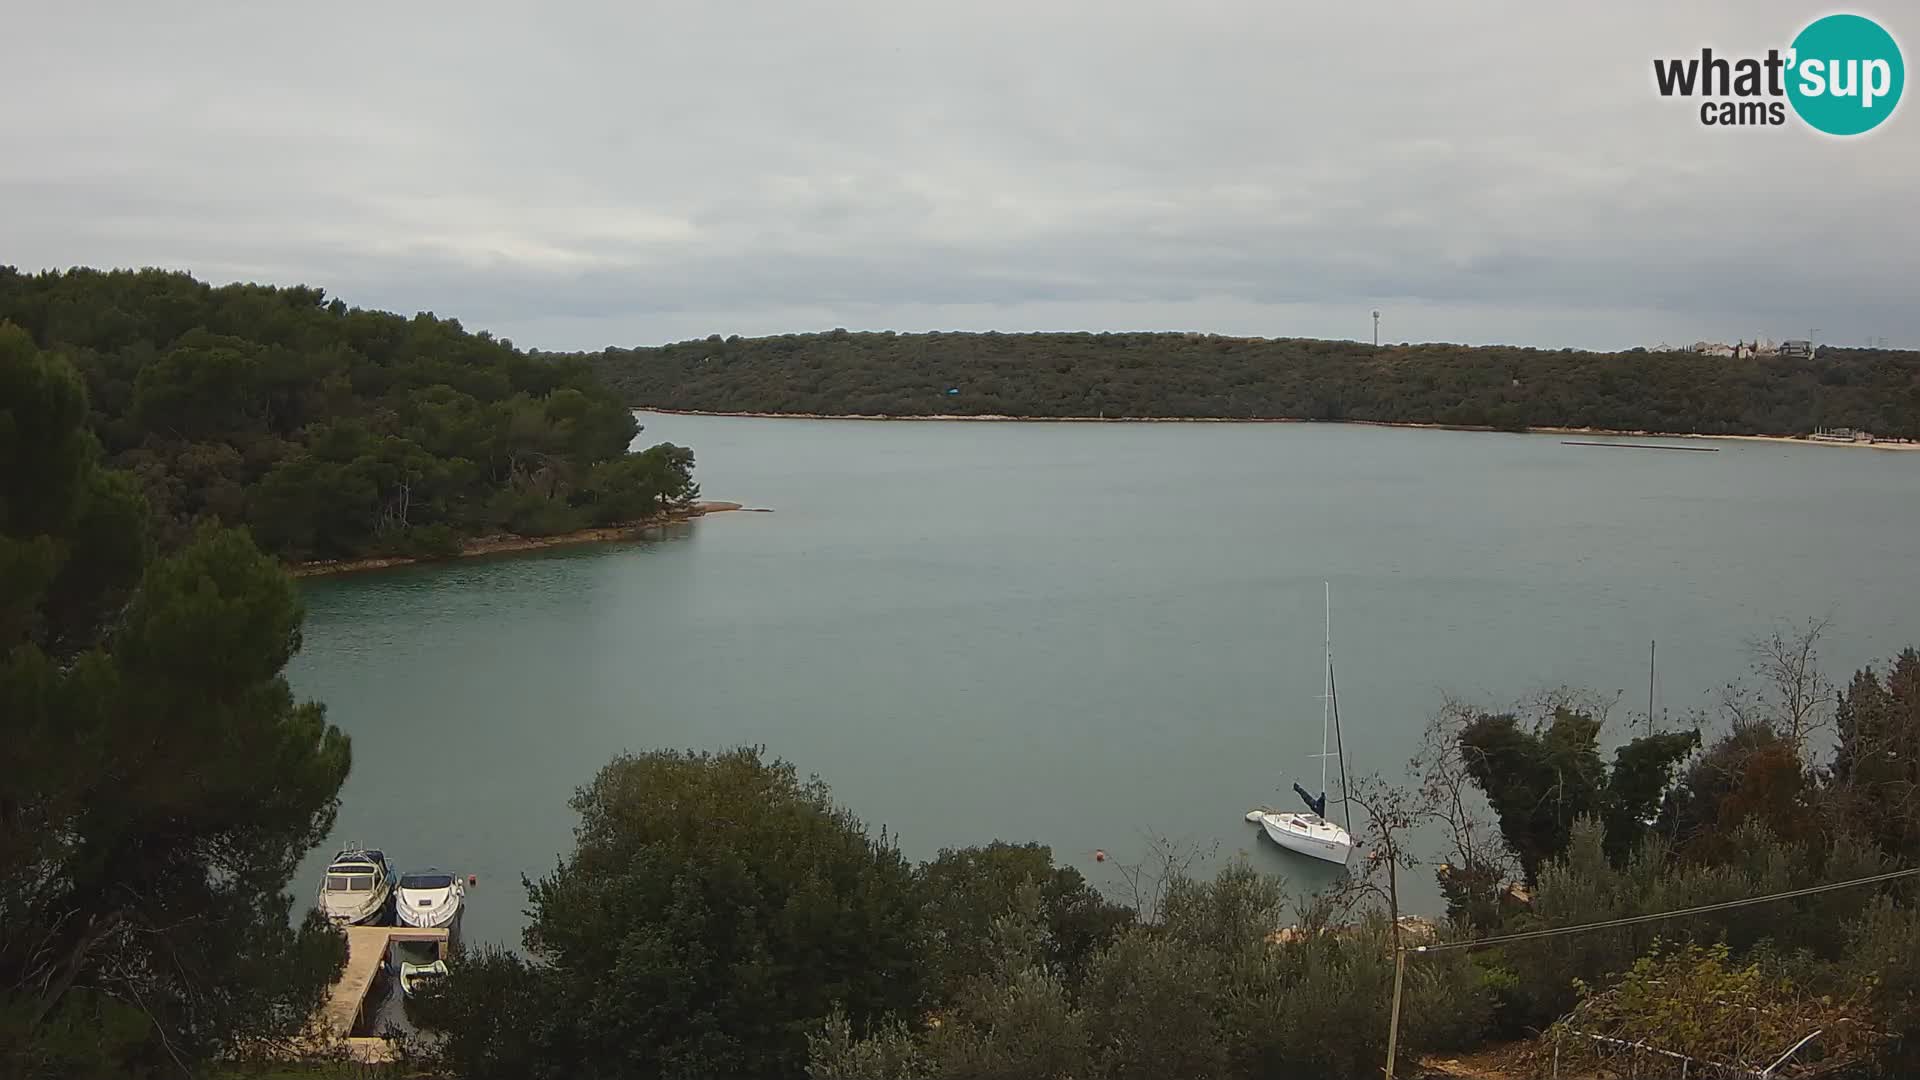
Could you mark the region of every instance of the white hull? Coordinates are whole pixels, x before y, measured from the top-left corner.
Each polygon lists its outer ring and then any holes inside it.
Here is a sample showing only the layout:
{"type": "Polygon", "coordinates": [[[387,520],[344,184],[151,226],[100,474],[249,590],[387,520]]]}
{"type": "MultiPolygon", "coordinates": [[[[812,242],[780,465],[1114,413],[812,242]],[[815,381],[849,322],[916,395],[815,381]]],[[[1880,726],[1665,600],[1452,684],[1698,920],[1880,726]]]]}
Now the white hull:
{"type": "Polygon", "coordinates": [[[382,853],[376,850],[349,848],[339,852],[329,864],[316,897],[316,905],[326,918],[337,924],[355,925],[377,922],[385,913],[387,903],[392,895],[394,883],[382,853]]]}
{"type": "Polygon", "coordinates": [[[1343,865],[1347,863],[1352,847],[1351,837],[1345,829],[1310,815],[1291,813],[1268,813],[1260,815],[1260,823],[1270,839],[1280,846],[1304,855],[1343,865]]]}
{"type": "MultiPolygon", "coordinates": [[[[1270,839],[1283,848],[1314,858],[1342,865],[1347,863],[1353,847],[1352,839],[1347,829],[1325,818],[1330,759],[1341,756],[1341,751],[1330,741],[1337,729],[1338,716],[1331,633],[1331,594],[1329,584],[1326,588],[1326,622],[1322,736],[1319,795],[1313,795],[1296,782],[1293,789],[1312,810],[1308,812],[1277,810],[1263,805],[1247,813],[1246,820],[1259,823],[1270,839]]],[[[1344,791],[1346,767],[1342,764],[1341,777],[1344,791]]]]}
{"type": "Polygon", "coordinates": [[[318,905],[323,914],[334,923],[344,925],[362,925],[378,919],[384,911],[389,892],[384,889],[377,889],[371,897],[362,901],[368,894],[364,893],[342,894],[323,891],[320,895],[318,905]]]}
{"type": "Polygon", "coordinates": [[[401,876],[395,890],[395,916],[401,925],[426,929],[451,928],[457,923],[464,899],[464,888],[457,876],[436,871],[401,876]]]}
{"type": "Polygon", "coordinates": [[[402,925],[415,928],[432,929],[449,927],[458,919],[461,909],[460,903],[457,898],[453,903],[427,909],[412,908],[405,905],[406,895],[404,889],[396,902],[395,911],[397,922],[402,925]]]}
{"type": "Polygon", "coordinates": [[[412,999],[422,984],[446,977],[448,970],[444,961],[436,961],[429,964],[404,963],[400,965],[399,982],[404,996],[412,999]]]}

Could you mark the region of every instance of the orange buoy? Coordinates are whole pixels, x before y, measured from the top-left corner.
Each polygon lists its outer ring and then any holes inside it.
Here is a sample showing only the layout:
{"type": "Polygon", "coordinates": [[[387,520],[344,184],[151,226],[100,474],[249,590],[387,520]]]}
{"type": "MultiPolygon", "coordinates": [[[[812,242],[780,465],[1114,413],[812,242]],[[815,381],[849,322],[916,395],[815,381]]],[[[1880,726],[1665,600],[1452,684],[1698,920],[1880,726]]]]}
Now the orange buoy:
{"type": "Polygon", "coordinates": [[[1094,854],[1097,862],[1105,862],[1106,854],[1103,849],[1096,849],[1094,854]]]}

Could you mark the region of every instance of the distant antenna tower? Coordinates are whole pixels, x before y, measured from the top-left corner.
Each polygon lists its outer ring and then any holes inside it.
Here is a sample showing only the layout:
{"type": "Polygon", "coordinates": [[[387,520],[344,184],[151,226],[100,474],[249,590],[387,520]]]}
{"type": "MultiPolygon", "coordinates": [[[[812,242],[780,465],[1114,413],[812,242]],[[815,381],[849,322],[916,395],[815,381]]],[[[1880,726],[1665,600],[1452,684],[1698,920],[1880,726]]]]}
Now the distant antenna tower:
{"type": "Polygon", "coordinates": [[[1377,350],[1379,338],[1379,322],[1381,314],[1379,310],[1372,310],[1373,332],[1373,346],[1377,350]]]}

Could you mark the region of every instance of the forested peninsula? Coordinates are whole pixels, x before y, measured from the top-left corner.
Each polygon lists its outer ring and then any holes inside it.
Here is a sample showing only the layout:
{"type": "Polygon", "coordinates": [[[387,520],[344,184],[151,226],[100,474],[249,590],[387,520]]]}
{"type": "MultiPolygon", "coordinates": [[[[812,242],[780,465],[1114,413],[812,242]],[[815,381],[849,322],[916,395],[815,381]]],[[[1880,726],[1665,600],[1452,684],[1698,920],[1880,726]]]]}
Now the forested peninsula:
{"type": "Polygon", "coordinates": [[[290,562],[433,557],[461,553],[478,536],[546,537],[620,523],[652,520],[692,507],[692,452],[668,443],[628,454],[639,427],[619,395],[599,382],[585,359],[529,354],[506,341],[425,312],[410,318],[352,307],[314,287],[210,286],[178,272],[77,270],[31,274],[0,266],[0,334],[68,362],[84,383],[88,430],[101,446],[103,465],[130,476],[154,518],[154,536],[164,549],[179,545],[202,520],[247,527],[261,548],[290,562]]]}
{"type": "Polygon", "coordinates": [[[719,337],[648,348],[612,348],[583,357],[633,406],[687,411],[904,417],[945,415],[1032,418],[1290,419],[1479,427],[1514,431],[1545,427],[1709,435],[1804,435],[1823,428],[1849,427],[1893,439],[1920,439],[1920,351],[1824,348],[1812,357],[1724,358],[1685,352],[1596,352],[1439,344],[1380,346],[1344,341],[1228,337],[1195,333],[860,333],[837,331],[758,338],[719,337]]]}

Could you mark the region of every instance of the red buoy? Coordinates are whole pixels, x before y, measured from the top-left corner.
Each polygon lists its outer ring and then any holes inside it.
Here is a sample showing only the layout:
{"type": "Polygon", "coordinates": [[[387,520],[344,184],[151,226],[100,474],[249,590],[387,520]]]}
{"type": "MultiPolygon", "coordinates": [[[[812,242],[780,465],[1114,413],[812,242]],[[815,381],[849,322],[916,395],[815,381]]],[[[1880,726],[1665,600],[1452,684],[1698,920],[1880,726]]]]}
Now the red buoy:
{"type": "Polygon", "coordinates": [[[1097,862],[1105,862],[1106,854],[1103,849],[1096,849],[1095,853],[1095,858],[1097,862]]]}

